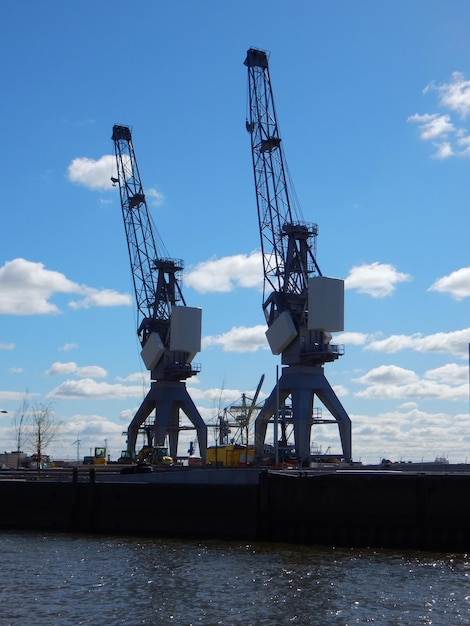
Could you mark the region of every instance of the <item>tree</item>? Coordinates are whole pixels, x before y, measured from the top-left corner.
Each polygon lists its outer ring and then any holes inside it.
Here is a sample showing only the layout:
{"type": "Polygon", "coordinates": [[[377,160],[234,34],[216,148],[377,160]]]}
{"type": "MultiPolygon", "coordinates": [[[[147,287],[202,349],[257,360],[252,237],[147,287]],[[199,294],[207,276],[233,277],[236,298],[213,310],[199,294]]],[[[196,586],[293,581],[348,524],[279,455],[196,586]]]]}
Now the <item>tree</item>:
{"type": "Polygon", "coordinates": [[[13,419],[13,428],[16,448],[17,460],[17,470],[20,466],[20,456],[24,442],[25,442],[27,431],[27,423],[29,404],[29,397],[27,391],[23,398],[21,406],[16,412],[13,419]]]}
{"type": "Polygon", "coordinates": [[[31,447],[37,459],[38,467],[38,472],[40,472],[43,453],[57,434],[60,426],[50,405],[39,404],[33,407],[30,418],[29,437],[31,447]]]}

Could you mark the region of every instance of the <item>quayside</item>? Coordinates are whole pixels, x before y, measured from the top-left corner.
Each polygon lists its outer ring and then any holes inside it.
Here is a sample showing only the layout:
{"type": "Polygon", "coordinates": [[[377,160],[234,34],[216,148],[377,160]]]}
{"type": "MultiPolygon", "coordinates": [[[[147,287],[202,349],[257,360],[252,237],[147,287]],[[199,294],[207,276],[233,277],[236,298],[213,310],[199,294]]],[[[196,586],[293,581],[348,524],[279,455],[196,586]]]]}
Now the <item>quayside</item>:
{"type": "Polygon", "coordinates": [[[464,552],[470,552],[470,474],[447,465],[444,471],[379,470],[375,469],[271,470],[249,468],[169,470],[130,474],[95,469],[49,472],[0,472],[0,528],[112,534],[134,534],[165,537],[210,538],[363,547],[385,547],[464,552]]]}

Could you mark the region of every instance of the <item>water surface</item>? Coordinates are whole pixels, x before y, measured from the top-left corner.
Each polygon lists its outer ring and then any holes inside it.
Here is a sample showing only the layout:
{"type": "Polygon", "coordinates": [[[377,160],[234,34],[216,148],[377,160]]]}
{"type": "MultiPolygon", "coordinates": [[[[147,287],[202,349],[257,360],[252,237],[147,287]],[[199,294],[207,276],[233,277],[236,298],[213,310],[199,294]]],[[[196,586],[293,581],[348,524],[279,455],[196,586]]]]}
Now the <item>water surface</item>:
{"type": "Polygon", "coordinates": [[[136,626],[140,624],[159,625],[248,625],[271,626],[292,624],[321,626],[358,624],[399,625],[431,624],[446,626],[470,623],[470,558],[464,555],[326,548],[268,544],[183,541],[141,538],[2,532],[0,536],[0,625],[60,625],[99,624],[136,626]]]}

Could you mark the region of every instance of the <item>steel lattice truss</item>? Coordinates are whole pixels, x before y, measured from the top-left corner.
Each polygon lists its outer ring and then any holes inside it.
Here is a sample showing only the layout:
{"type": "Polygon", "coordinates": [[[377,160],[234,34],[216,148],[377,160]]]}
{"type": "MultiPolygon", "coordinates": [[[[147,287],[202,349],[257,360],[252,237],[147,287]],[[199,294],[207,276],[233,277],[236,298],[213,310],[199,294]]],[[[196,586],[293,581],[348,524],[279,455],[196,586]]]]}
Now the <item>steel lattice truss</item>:
{"type": "Polygon", "coordinates": [[[264,306],[266,311],[269,303],[275,300],[278,311],[287,308],[287,301],[299,296],[305,297],[309,277],[315,273],[321,274],[314,255],[317,226],[299,221],[293,214],[293,205],[287,181],[285,161],[277,121],[266,52],[251,48],[248,52],[245,63],[248,68],[249,94],[249,109],[250,117],[246,125],[247,129],[251,136],[251,143],[264,274],[264,306]]]}
{"type": "Polygon", "coordinates": [[[119,182],[120,195],[133,282],[138,310],[142,318],[139,322],[139,332],[142,336],[143,344],[148,334],[153,330],[162,330],[160,322],[168,322],[172,308],[177,301],[185,302],[181,291],[178,274],[183,268],[183,262],[179,260],[159,258],[149,212],[142,185],[133,145],[130,127],[114,125],[112,138],[114,142],[118,176],[113,182],[119,182]]]}

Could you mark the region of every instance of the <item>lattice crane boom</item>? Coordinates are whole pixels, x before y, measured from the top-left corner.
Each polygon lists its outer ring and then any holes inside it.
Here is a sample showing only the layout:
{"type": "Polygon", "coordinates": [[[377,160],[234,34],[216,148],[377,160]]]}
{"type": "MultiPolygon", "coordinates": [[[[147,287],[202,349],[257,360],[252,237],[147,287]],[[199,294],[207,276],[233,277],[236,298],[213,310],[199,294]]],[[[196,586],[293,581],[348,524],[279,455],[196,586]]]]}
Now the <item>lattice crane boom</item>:
{"type": "Polygon", "coordinates": [[[299,218],[300,212],[293,189],[287,175],[287,169],[277,119],[266,51],[250,48],[244,63],[248,69],[249,95],[249,117],[245,125],[251,137],[251,144],[264,274],[264,309],[269,326],[283,310],[296,311],[296,322],[302,324],[302,317],[305,312],[308,279],[315,274],[322,276],[315,257],[317,225],[305,223],[299,218]]]}
{"type": "Polygon", "coordinates": [[[168,342],[167,329],[173,307],[180,302],[185,305],[184,298],[181,289],[179,275],[183,268],[183,261],[161,257],[158,252],[149,212],[142,184],[132,139],[131,130],[128,126],[114,125],[112,138],[114,142],[118,175],[115,181],[119,183],[120,196],[135,295],[140,318],[138,330],[144,345],[152,330],[159,333],[164,344],[168,342]]]}

